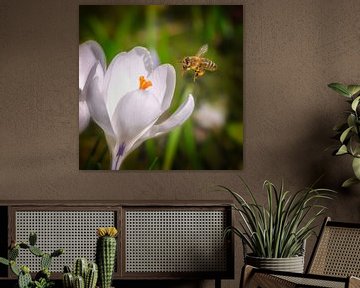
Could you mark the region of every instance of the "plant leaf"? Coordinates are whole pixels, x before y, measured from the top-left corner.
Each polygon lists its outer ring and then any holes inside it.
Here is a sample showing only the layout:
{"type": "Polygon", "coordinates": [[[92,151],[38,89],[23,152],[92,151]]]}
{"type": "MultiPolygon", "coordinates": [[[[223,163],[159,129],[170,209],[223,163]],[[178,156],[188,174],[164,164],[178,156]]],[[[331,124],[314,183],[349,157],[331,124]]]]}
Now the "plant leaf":
{"type": "Polygon", "coordinates": [[[330,83],[332,84],[328,84],[328,87],[332,89],[336,92],[342,95],[343,96],[350,98],[351,96],[350,92],[348,91],[347,86],[344,85],[340,83],[330,83]]]}
{"type": "Polygon", "coordinates": [[[356,177],[356,178],[360,180],[360,158],[355,157],[353,160],[352,165],[353,170],[356,177]]]}
{"type": "Polygon", "coordinates": [[[360,92],[360,85],[349,85],[348,84],[347,89],[351,96],[353,96],[360,92]]]}
{"type": "Polygon", "coordinates": [[[356,116],[352,113],[350,113],[347,119],[347,123],[349,127],[351,126],[355,126],[356,116]]]}
{"type": "Polygon", "coordinates": [[[336,155],[343,155],[348,153],[348,151],[346,145],[342,145],[338,150],[336,153],[336,155]]]}
{"type": "Polygon", "coordinates": [[[353,178],[350,178],[343,182],[342,187],[347,188],[353,185],[358,184],[360,183],[360,180],[355,177],[351,177],[353,178]]]}
{"type": "Polygon", "coordinates": [[[340,137],[340,139],[341,143],[345,143],[343,142],[347,139],[346,138],[351,130],[352,130],[353,126],[348,127],[346,130],[344,130],[340,137]]]}
{"type": "Polygon", "coordinates": [[[0,263],[5,265],[9,265],[9,260],[5,258],[1,257],[0,258],[0,263]]]}
{"type": "Polygon", "coordinates": [[[360,100],[360,96],[356,97],[352,102],[351,107],[353,111],[357,111],[356,110],[360,100]]]}

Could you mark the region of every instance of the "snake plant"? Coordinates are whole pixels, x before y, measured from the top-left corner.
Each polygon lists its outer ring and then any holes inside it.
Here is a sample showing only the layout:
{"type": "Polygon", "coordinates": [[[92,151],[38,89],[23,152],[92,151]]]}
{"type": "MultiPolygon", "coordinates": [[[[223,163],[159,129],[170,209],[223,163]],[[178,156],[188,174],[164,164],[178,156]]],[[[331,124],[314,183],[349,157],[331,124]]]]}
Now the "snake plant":
{"type": "Polygon", "coordinates": [[[294,193],[285,190],[282,182],[280,189],[268,180],[264,181],[264,186],[267,196],[267,201],[266,205],[261,205],[256,199],[254,194],[244,181],[242,180],[246,191],[251,200],[247,202],[243,196],[229,188],[224,186],[219,186],[223,189],[229,192],[234,198],[236,203],[233,206],[240,216],[239,227],[232,226],[225,229],[225,234],[232,232],[241,238],[244,244],[248,246],[252,253],[252,256],[271,258],[286,258],[301,255],[303,251],[303,245],[306,239],[313,233],[316,226],[316,219],[323,214],[326,209],[324,205],[319,205],[318,200],[331,199],[334,191],[327,189],[322,189],[306,188],[294,193]]]}

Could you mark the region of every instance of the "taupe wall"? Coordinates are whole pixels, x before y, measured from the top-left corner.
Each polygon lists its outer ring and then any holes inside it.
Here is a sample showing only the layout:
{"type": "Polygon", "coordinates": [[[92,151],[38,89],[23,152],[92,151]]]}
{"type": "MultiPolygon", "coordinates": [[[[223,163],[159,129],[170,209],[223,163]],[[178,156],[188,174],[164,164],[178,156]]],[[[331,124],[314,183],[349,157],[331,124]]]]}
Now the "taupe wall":
{"type": "MultiPolygon", "coordinates": [[[[264,179],[270,179],[279,184],[282,178],[290,189],[297,189],[309,184],[325,172],[321,185],[341,191],[327,214],[339,220],[360,222],[360,187],[344,191],[338,188],[340,184],[351,172],[350,163],[344,158],[333,158],[325,148],[331,144],[332,126],[340,121],[346,105],[343,99],[328,89],[327,84],[335,81],[351,83],[360,82],[360,23],[357,19],[360,14],[360,4],[359,0],[347,1],[311,0],[285,1],[267,0],[228,2],[244,4],[245,46],[244,58],[245,132],[245,162],[243,171],[155,172],[87,172],[78,170],[78,2],[72,0],[60,1],[10,1],[0,0],[0,152],[0,196],[1,200],[50,199],[127,199],[200,200],[223,199],[227,196],[208,188],[213,184],[224,184],[234,188],[240,185],[237,175],[241,175],[256,191],[258,197],[265,199],[261,186],[264,179]]],[[[236,287],[239,277],[238,272],[236,281],[226,281],[225,287],[236,287]]],[[[237,253],[237,271],[241,266],[240,252],[237,253]]],[[[94,4],[99,1],[85,1],[80,4],[94,4]]],[[[102,3],[115,4],[120,2],[107,1],[102,3]]],[[[183,3],[203,3],[199,1],[188,1],[183,3]]]]}

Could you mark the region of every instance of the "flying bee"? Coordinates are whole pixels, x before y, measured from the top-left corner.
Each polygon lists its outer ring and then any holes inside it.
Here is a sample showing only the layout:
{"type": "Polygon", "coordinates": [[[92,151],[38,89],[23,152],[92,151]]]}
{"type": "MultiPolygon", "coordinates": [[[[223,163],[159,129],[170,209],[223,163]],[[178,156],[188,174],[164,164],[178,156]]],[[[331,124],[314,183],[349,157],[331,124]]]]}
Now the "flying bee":
{"type": "Polygon", "coordinates": [[[212,61],[206,58],[202,57],[207,51],[208,49],[208,45],[206,44],[199,49],[195,56],[188,56],[184,58],[181,62],[182,64],[183,73],[187,71],[192,70],[194,71],[194,81],[199,77],[204,75],[206,71],[213,71],[217,70],[217,65],[212,61]]]}

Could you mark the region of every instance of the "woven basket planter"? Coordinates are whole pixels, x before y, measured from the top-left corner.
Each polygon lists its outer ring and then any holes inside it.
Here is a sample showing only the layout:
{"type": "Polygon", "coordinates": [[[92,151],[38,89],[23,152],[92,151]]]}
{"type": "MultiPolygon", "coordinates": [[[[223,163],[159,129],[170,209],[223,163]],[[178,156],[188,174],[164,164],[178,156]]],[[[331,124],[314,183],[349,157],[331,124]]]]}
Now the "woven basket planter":
{"type": "Polygon", "coordinates": [[[250,255],[246,255],[245,259],[245,263],[252,266],[259,268],[273,270],[278,271],[282,271],[302,273],[304,272],[304,256],[298,256],[286,258],[269,258],[255,257],[250,255]]]}

